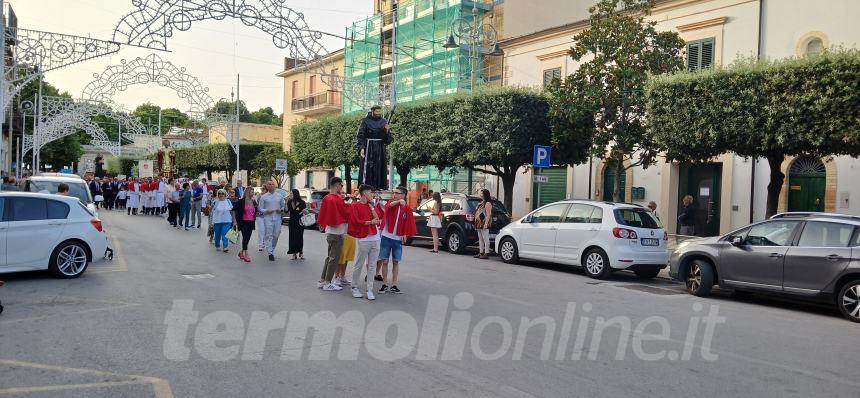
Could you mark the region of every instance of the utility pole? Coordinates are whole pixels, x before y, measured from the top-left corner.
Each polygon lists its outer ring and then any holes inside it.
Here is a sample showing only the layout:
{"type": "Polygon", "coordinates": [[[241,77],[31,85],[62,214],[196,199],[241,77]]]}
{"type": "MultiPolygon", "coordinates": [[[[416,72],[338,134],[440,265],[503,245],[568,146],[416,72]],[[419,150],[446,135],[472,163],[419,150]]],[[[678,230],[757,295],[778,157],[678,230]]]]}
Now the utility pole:
{"type": "Polygon", "coordinates": [[[235,107],[235,112],[236,116],[234,128],[235,128],[234,134],[236,159],[236,177],[238,180],[240,169],[240,143],[239,120],[239,96],[240,80],[240,76],[237,72],[236,100],[235,107]]]}
{"type": "MultiPolygon", "coordinates": [[[[41,127],[41,119],[43,108],[43,71],[41,67],[39,69],[39,88],[37,104],[37,116],[35,117],[37,122],[36,128],[33,133],[33,176],[40,170],[39,161],[40,163],[40,147],[41,143],[39,131],[41,127]]],[[[40,63],[41,65],[41,58],[40,63]]]]}
{"type": "MultiPolygon", "coordinates": [[[[392,112],[389,116],[389,123],[393,116],[393,112],[396,107],[397,95],[397,91],[396,84],[398,60],[397,47],[397,33],[399,25],[398,8],[398,1],[394,0],[393,5],[393,18],[392,41],[392,57],[391,92],[391,100],[390,98],[392,112]]],[[[389,190],[394,190],[394,184],[393,179],[394,173],[393,156],[389,153],[389,162],[388,166],[389,172],[388,178],[389,186],[389,190]]],[[[401,181],[400,184],[404,186],[408,186],[408,181],[401,181]]]]}

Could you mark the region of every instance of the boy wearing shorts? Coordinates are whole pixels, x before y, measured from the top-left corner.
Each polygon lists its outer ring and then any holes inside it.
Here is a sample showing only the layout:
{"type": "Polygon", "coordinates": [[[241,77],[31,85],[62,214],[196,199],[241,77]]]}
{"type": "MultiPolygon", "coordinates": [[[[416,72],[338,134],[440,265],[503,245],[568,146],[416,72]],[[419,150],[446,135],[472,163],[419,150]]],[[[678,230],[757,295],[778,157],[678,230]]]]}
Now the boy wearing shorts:
{"type": "Polygon", "coordinates": [[[383,284],[378,293],[385,293],[389,291],[396,294],[403,293],[397,286],[399,270],[399,265],[402,259],[402,245],[407,237],[415,235],[416,227],[413,214],[405,199],[407,191],[405,187],[399,186],[395,189],[393,199],[385,206],[383,227],[381,233],[381,239],[379,260],[381,261],[383,284]],[[392,269],[391,288],[388,287],[388,266],[389,258],[392,262],[392,269]]]}

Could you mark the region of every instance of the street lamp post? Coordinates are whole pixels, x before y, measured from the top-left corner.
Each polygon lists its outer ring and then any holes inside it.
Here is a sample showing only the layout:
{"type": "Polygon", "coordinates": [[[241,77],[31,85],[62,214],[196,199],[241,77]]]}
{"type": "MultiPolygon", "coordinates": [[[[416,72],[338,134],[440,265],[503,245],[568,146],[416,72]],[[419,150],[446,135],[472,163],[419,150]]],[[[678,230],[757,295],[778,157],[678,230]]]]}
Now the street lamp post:
{"type": "Polygon", "coordinates": [[[37,97],[35,94],[33,101],[27,100],[19,102],[19,109],[21,110],[22,118],[22,123],[20,147],[18,151],[16,173],[17,178],[19,179],[23,177],[23,161],[24,141],[26,125],[26,119],[28,114],[33,117],[33,135],[35,135],[36,127],[36,123],[35,102],[37,101],[37,97]]]}
{"type": "Polygon", "coordinates": [[[474,89],[477,85],[479,81],[483,83],[483,77],[480,76],[480,67],[481,61],[480,57],[484,54],[484,47],[485,43],[492,50],[487,54],[493,56],[503,56],[504,54],[498,41],[498,34],[495,28],[492,24],[483,22],[479,16],[477,2],[474,2],[471,13],[472,19],[471,21],[465,18],[459,18],[452,23],[452,31],[443,47],[448,49],[455,48],[460,48],[460,44],[465,40],[469,47],[470,73],[470,89],[474,89]]]}

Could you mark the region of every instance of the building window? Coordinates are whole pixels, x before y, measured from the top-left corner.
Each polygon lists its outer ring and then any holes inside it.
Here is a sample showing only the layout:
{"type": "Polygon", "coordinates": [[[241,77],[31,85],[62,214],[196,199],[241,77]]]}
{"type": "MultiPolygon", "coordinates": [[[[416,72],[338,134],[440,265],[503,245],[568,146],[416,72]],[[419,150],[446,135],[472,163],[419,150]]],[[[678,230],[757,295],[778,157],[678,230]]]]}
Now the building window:
{"type": "Polygon", "coordinates": [[[314,75],[310,77],[309,88],[309,94],[313,94],[316,92],[317,80],[317,75],[314,75]]]}
{"type": "Polygon", "coordinates": [[[820,38],[816,37],[808,41],[805,48],[805,54],[809,55],[813,55],[821,53],[824,49],[824,43],[820,38]]]}
{"type": "Polygon", "coordinates": [[[291,84],[291,99],[295,99],[297,97],[298,93],[298,82],[297,80],[293,80],[291,84]]]}
{"type": "Polygon", "coordinates": [[[561,67],[545,70],[544,69],[543,76],[543,87],[546,88],[551,84],[553,80],[561,78],[561,67]]]}
{"type": "Polygon", "coordinates": [[[800,37],[797,43],[795,52],[798,57],[802,57],[808,55],[814,55],[819,54],[827,50],[830,46],[830,42],[828,37],[824,32],[818,31],[813,31],[805,34],[800,37]]]}
{"type": "Polygon", "coordinates": [[[688,41],[686,50],[687,52],[687,64],[688,70],[693,71],[710,68],[713,67],[715,47],[715,38],[708,38],[689,42],[688,41]]]}

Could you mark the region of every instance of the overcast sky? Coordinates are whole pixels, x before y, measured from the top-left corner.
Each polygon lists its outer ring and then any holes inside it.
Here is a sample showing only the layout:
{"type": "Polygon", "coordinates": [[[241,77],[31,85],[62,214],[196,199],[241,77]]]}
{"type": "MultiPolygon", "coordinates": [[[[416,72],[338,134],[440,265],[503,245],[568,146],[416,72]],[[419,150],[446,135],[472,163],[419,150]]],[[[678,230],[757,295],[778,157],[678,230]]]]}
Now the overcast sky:
{"type": "MultiPolygon", "coordinates": [[[[245,26],[241,21],[229,18],[220,21],[212,20],[194,22],[189,30],[184,32],[175,30],[174,36],[168,39],[169,53],[124,46],[118,53],[46,73],[46,80],[79,98],[82,90],[93,78],[93,74],[102,72],[107,66],[119,63],[122,58],[129,60],[156,52],[164,59],[187,69],[187,73],[196,76],[209,90],[213,99],[230,98],[231,88],[235,86],[236,72],[241,75],[241,97],[252,111],[270,105],[278,115],[283,112],[283,80],[274,75],[283,69],[283,59],[287,52],[274,46],[271,36],[257,28],[245,26]]],[[[4,0],[12,6],[18,18],[20,28],[87,36],[98,39],[111,40],[116,26],[122,17],[135,9],[131,0],[4,0]]],[[[286,6],[304,13],[305,18],[312,29],[343,35],[345,26],[370,14],[373,2],[369,0],[282,0],[286,6]]],[[[130,109],[148,101],[167,107],[175,107],[185,111],[188,107],[172,90],[153,84],[142,86],[134,86],[116,95],[115,101],[130,109]]],[[[343,47],[342,40],[327,37],[322,40],[329,51],[343,47]]],[[[246,0],[251,4],[273,0],[246,0]]],[[[167,0],[148,0],[155,2],[167,0]]]]}

